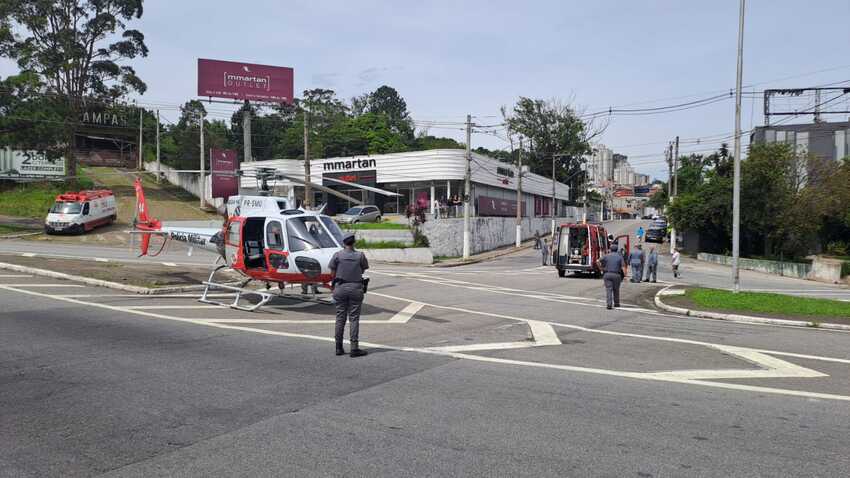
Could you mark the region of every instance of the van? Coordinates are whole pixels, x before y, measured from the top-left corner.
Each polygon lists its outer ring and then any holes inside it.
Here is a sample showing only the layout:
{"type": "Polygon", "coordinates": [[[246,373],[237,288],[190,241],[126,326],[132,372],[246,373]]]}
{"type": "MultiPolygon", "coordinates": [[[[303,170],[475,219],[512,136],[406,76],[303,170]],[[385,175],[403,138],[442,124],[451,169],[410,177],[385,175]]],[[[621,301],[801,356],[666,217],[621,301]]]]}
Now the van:
{"type": "Polygon", "coordinates": [[[57,196],[54,203],[48,211],[44,229],[47,234],[65,233],[76,234],[81,234],[100,226],[114,222],[117,218],[117,210],[115,198],[111,190],[93,190],[89,191],[69,192],[57,196]]]}

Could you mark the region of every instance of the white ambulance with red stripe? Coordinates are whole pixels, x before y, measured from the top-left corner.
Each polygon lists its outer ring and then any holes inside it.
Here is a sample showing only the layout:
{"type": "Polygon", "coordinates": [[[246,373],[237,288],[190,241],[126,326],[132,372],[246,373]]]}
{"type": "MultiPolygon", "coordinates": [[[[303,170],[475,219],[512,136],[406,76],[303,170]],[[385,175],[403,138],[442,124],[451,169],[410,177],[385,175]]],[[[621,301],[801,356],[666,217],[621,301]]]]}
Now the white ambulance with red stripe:
{"type": "Polygon", "coordinates": [[[68,192],[57,196],[55,202],[49,210],[45,223],[45,230],[47,234],[61,233],[82,234],[99,226],[112,223],[117,219],[117,210],[115,197],[111,190],[87,190],[76,192],[68,192]]]}

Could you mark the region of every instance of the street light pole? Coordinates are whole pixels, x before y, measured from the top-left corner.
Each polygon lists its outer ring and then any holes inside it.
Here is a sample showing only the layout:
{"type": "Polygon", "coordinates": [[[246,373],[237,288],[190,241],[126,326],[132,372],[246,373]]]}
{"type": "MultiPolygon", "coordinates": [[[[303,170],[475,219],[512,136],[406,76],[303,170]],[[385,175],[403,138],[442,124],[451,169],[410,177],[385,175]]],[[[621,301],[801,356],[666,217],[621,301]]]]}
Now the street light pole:
{"type": "Polygon", "coordinates": [[[735,122],[734,147],[734,172],[733,195],[733,232],[732,259],[733,290],[736,294],[740,291],[739,268],[740,242],[740,202],[741,172],[741,99],[743,56],[744,17],[745,13],[745,0],[740,0],[739,15],[738,50],[737,58],[735,122]]]}

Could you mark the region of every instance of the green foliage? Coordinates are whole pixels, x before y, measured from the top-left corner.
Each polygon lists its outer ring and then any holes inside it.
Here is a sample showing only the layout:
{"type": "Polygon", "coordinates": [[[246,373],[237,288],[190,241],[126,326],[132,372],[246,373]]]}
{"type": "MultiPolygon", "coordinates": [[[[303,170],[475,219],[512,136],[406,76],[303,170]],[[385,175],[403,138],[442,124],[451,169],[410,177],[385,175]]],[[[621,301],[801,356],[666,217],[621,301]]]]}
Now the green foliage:
{"type": "Polygon", "coordinates": [[[651,196],[647,202],[647,206],[655,209],[661,212],[666,207],[669,201],[669,197],[667,193],[667,187],[666,183],[661,183],[661,187],[658,192],[651,196]]]}
{"type": "Polygon", "coordinates": [[[94,183],[86,177],[79,177],[75,185],[64,182],[45,182],[17,184],[0,192],[0,215],[35,218],[42,219],[46,218],[47,211],[54,202],[57,195],[72,190],[90,189],[94,187],[94,183]]]}
{"type": "Polygon", "coordinates": [[[705,288],[695,288],[686,290],[686,296],[699,306],[715,310],[764,313],[765,314],[779,314],[789,316],[812,316],[823,317],[850,318],[850,303],[833,300],[812,298],[769,293],[743,292],[736,294],[731,291],[705,288]]]}
{"type": "Polygon", "coordinates": [[[582,183],[584,174],[581,169],[585,156],[591,152],[590,139],[602,131],[593,131],[592,125],[585,123],[571,106],[563,104],[555,100],[549,101],[520,97],[511,114],[506,120],[511,130],[527,138],[530,145],[524,160],[532,172],[551,177],[554,156],[556,178],[563,182],[572,182],[571,194],[575,197],[580,188],[574,186],[582,183]]]}
{"type": "Polygon", "coordinates": [[[403,242],[397,241],[378,241],[368,242],[362,239],[360,239],[355,242],[355,248],[360,249],[404,249],[410,247],[412,247],[403,242]]]}
{"type": "MultiPolygon", "coordinates": [[[[60,154],[53,150],[64,145],[69,151],[74,141],[78,114],[86,102],[110,103],[132,92],[145,93],[146,85],[136,74],[132,66],[121,63],[126,60],[147,56],[148,50],[141,31],[126,28],[126,22],[140,18],[143,12],[142,0],[0,0],[0,56],[16,61],[21,72],[38,77],[28,95],[17,94],[20,100],[43,103],[39,110],[50,116],[61,117],[60,122],[48,123],[36,115],[26,116],[28,106],[19,104],[14,116],[7,116],[0,127],[5,131],[6,141],[26,149],[35,149],[56,158],[60,154]],[[55,126],[39,143],[35,136],[25,128],[35,120],[55,126]]],[[[70,154],[65,154],[69,179],[73,181],[76,174],[76,158],[70,154]]]]}
{"type": "Polygon", "coordinates": [[[430,247],[430,243],[426,235],[421,231],[419,227],[415,227],[413,230],[413,234],[414,240],[413,247],[430,247]]]}
{"type": "Polygon", "coordinates": [[[419,150],[446,149],[459,149],[464,148],[464,145],[451,138],[437,137],[424,135],[416,138],[414,149],[419,150]]]}

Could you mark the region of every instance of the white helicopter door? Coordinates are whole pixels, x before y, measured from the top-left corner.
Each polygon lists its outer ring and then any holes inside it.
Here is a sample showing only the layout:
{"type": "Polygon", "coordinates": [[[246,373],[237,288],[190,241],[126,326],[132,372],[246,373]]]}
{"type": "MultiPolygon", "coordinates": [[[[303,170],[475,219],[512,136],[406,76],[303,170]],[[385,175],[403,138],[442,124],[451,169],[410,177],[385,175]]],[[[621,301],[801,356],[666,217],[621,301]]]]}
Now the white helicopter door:
{"type": "Polygon", "coordinates": [[[244,264],[242,252],[242,225],[241,218],[235,218],[227,223],[226,232],[224,239],[225,243],[225,260],[228,266],[235,268],[243,268],[244,264]]]}

